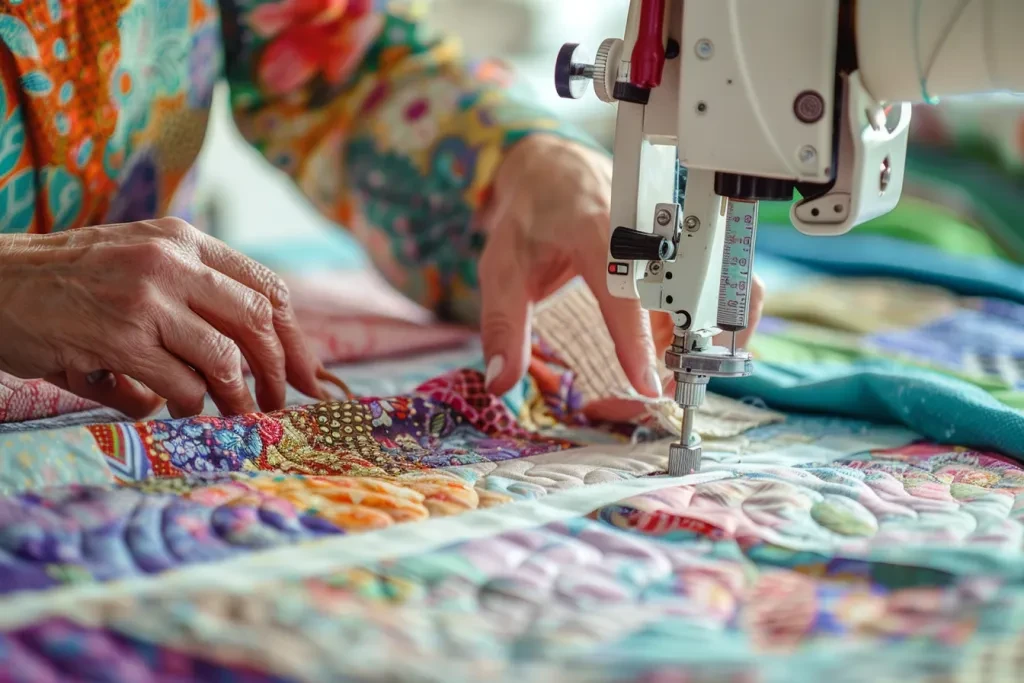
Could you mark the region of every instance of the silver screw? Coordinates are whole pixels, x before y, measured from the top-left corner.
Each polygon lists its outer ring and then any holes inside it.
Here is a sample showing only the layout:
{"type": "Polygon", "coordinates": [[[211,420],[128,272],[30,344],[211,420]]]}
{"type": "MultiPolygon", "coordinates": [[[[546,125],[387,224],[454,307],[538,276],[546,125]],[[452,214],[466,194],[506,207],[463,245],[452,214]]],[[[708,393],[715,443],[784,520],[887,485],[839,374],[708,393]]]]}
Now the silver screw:
{"type": "Polygon", "coordinates": [[[687,216],[684,222],[684,225],[687,231],[692,233],[698,231],[700,228],[700,223],[699,219],[695,216],[687,216]]]}
{"type": "Polygon", "coordinates": [[[661,226],[667,226],[671,219],[671,212],[665,209],[662,209],[657,212],[656,217],[656,222],[661,226]]]}
{"type": "Polygon", "coordinates": [[[713,56],[714,50],[713,42],[705,38],[706,39],[701,39],[696,43],[695,50],[697,57],[703,60],[708,60],[713,56]]]}
{"type": "Polygon", "coordinates": [[[805,164],[809,164],[814,162],[817,156],[816,149],[812,146],[806,145],[799,150],[798,159],[805,164]]]}
{"type": "Polygon", "coordinates": [[[659,273],[662,267],[661,262],[655,261],[657,262],[649,262],[649,269],[650,273],[655,274],[659,273]]]}

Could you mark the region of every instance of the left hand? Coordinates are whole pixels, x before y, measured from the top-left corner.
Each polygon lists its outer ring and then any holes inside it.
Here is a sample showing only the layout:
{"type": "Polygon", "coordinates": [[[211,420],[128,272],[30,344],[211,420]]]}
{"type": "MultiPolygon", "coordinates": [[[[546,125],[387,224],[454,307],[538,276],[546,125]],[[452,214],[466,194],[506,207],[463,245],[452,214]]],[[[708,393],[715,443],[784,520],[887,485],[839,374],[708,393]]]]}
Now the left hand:
{"type": "MultiPolygon", "coordinates": [[[[613,297],[606,288],[607,246],[609,241],[612,162],[608,156],[568,140],[537,134],[515,144],[501,164],[494,183],[494,194],[482,217],[488,240],[479,264],[482,305],[482,337],[487,370],[487,389],[499,395],[511,389],[525,374],[530,357],[530,321],[532,305],[550,295],[575,276],[582,276],[598,301],[620,363],[632,386],[643,395],[658,398],[663,390],[656,371],[656,355],[672,342],[673,326],[669,315],[658,312],[647,314],[638,300],[613,297]]],[[[751,325],[736,341],[745,346],[760,316],[764,285],[755,277],[751,301],[751,325]]]]}

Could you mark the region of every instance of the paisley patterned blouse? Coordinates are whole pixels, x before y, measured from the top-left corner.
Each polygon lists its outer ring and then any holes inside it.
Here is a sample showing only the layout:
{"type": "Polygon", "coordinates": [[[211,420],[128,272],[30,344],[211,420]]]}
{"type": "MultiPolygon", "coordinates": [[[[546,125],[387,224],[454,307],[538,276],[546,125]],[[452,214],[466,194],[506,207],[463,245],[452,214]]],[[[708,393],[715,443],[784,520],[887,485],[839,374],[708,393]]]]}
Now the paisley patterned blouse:
{"type": "Polygon", "coordinates": [[[379,0],[0,0],[0,232],[48,232],[169,215],[188,217],[190,172],[204,139],[214,87],[221,78],[228,80],[235,119],[244,136],[268,161],[289,175],[321,213],[347,227],[368,249],[381,271],[402,291],[443,314],[464,319],[476,317],[476,261],[484,240],[472,222],[505,148],[527,134],[539,130],[575,134],[527,100],[515,96],[502,70],[494,65],[468,66],[451,43],[427,35],[413,4],[379,0]]]}

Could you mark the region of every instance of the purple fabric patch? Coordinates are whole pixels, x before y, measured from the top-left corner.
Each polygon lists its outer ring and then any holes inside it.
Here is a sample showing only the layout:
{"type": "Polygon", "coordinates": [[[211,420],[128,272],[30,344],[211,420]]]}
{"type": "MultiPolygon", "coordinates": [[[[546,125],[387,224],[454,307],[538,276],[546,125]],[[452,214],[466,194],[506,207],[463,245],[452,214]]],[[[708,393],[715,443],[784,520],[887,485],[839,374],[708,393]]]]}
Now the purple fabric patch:
{"type": "Polygon", "coordinates": [[[869,342],[886,348],[907,349],[934,357],[936,353],[943,358],[961,358],[964,352],[1015,357],[1024,357],[1024,322],[982,311],[962,310],[947,317],[915,329],[883,333],[868,337],[869,342]]]}
{"type": "Polygon", "coordinates": [[[757,332],[763,334],[777,334],[785,332],[790,326],[788,322],[783,319],[769,316],[765,316],[760,321],[757,328],[757,332]]]}
{"type": "Polygon", "coordinates": [[[1013,386],[1020,385],[1024,362],[1024,307],[1009,302],[987,300],[982,303],[981,310],[961,310],[949,316],[915,329],[892,331],[867,337],[865,343],[869,346],[883,351],[912,357],[954,371],[980,371],[986,375],[998,378],[1013,386]]]}

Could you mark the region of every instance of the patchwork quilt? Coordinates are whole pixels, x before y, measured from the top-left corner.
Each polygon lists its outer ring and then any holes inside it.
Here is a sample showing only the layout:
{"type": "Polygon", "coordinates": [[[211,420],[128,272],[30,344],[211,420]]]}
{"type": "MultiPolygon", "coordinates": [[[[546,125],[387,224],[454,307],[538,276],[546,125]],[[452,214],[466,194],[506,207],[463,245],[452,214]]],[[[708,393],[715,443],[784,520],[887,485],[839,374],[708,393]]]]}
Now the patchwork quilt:
{"type": "MultiPolygon", "coordinates": [[[[671,400],[641,402],[629,394],[588,293],[573,286],[537,311],[531,375],[506,397],[485,393],[478,349],[460,333],[435,327],[437,345],[425,356],[335,367],[360,397],[310,405],[299,395],[280,413],[129,423],[37,384],[3,380],[0,407],[0,681],[362,681],[1006,681],[1024,679],[1024,414],[1024,269],[1001,257],[954,255],[937,246],[875,233],[846,236],[829,248],[768,227],[759,240],[759,267],[770,292],[764,325],[755,340],[756,375],[717,383],[695,426],[705,439],[704,469],[684,479],[665,476],[668,445],[679,427],[671,400]],[[602,424],[587,414],[588,402],[611,395],[638,402],[638,418],[629,424],[602,424]],[[567,324],[592,337],[586,346],[568,343],[567,324]]],[[[353,321],[326,309],[317,329],[343,340],[353,321]]],[[[336,361],[367,360],[340,342],[319,347],[336,361]]],[[[386,329],[432,323],[395,315],[386,329]]]]}

